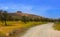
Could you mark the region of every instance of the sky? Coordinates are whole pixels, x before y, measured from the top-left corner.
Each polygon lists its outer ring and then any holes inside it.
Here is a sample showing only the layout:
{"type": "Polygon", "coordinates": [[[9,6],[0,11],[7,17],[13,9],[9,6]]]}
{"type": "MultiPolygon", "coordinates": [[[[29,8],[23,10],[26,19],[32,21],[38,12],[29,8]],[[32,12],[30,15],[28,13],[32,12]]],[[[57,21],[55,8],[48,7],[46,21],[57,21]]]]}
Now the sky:
{"type": "Polygon", "coordinates": [[[33,14],[45,17],[50,18],[60,18],[60,0],[0,0],[0,9],[5,10],[11,12],[21,11],[25,13],[33,14]]]}

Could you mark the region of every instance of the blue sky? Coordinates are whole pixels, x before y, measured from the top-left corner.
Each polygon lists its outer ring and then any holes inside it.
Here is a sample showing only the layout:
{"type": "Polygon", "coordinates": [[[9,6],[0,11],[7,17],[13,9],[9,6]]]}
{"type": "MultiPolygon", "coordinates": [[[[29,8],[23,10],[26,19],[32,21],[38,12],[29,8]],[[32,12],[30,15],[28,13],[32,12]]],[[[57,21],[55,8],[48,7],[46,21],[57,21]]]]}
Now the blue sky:
{"type": "Polygon", "coordinates": [[[0,0],[0,9],[6,10],[10,12],[20,11],[24,11],[22,12],[26,13],[39,15],[44,17],[53,18],[60,18],[60,0],[0,0]]]}

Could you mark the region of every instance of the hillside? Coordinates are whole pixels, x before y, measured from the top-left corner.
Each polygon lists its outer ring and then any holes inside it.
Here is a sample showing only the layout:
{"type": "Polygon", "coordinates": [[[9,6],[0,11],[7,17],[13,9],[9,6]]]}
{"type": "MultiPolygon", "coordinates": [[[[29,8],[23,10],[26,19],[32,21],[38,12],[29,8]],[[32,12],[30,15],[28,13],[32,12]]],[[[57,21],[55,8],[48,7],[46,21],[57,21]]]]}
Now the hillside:
{"type": "Polygon", "coordinates": [[[9,13],[9,15],[11,15],[13,17],[17,17],[18,18],[24,16],[32,18],[44,18],[44,17],[32,14],[22,13],[24,12],[18,11],[14,13],[9,13]]]}

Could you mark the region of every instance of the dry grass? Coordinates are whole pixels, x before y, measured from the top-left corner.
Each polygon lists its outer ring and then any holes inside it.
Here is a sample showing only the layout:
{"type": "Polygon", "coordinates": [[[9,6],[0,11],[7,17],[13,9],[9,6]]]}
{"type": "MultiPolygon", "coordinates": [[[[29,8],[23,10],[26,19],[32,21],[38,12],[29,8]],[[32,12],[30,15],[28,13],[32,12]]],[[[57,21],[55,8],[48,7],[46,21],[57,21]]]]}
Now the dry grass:
{"type": "Polygon", "coordinates": [[[4,34],[9,32],[15,29],[18,29],[23,27],[23,23],[21,22],[16,22],[12,21],[14,22],[7,22],[8,26],[1,26],[5,23],[2,23],[0,26],[0,32],[4,33],[4,34]]]}
{"type": "Polygon", "coordinates": [[[6,35],[6,34],[11,32],[15,30],[19,30],[21,28],[28,28],[38,25],[45,23],[47,22],[27,22],[26,24],[22,22],[18,21],[17,22],[15,21],[7,21],[8,26],[4,26],[4,25],[5,24],[0,22],[0,34],[6,35]]]}
{"type": "Polygon", "coordinates": [[[56,22],[53,27],[54,27],[55,30],[60,30],[60,22],[56,22]]]}

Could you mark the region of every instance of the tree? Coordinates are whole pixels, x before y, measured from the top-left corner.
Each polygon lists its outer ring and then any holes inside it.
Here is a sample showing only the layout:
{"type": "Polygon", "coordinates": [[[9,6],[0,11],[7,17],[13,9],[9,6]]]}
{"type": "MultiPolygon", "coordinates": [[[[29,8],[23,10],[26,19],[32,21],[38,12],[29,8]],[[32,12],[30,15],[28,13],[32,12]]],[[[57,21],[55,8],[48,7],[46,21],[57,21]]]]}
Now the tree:
{"type": "Polygon", "coordinates": [[[26,16],[22,16],[21,21],[25,23],[29,20],[28,19],[26,16]]]}
{"type": "Polygon", "coordinates": [[[5,23],[5,26],[7,26],[7,21],[6,23],[8,16],[8,15],[7,11],[3,11],[3,19],[5,23]]]}
{"type": "Polygon", "coordinates": [[[4,11],[0,10],[0,21],[2,21],[2,12],[4,11]]]}
{"type": "Polygon", "coordinates": [[[8,17],[8,21],[13,21],[14,19],[10,14],[8,17]]]}
{"type": "Polygon", "coordinates": [[[0,10],[0,20],[3,24],[4,19],[3,21],[4,18],[3,17],[3,10],[0,10]]]}
{"type": "Polygon", "coordinates": [[[37,22],[40,21],[40,17],[39,19],[38,17],[33,20],[37,22]]]}
{"type": "Polygon", "coordinates": [[[33,18],[29,18],[29,21],[33,21],[33,18]]]}

